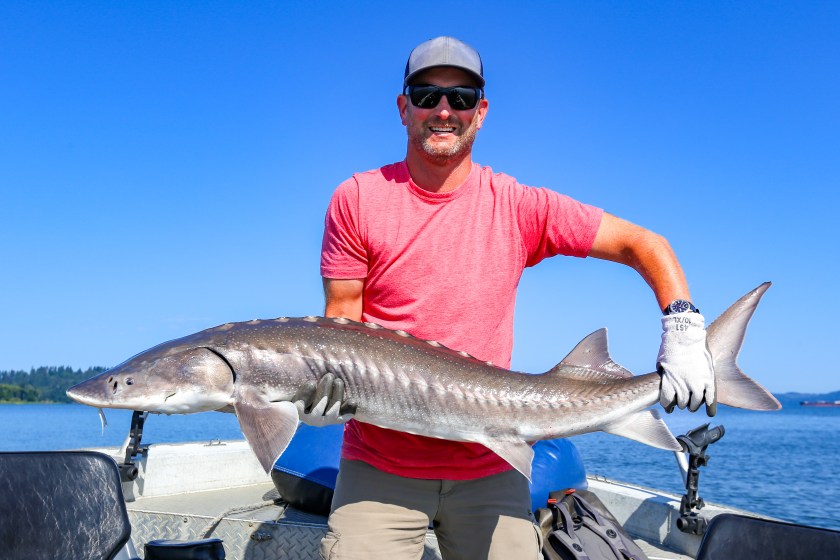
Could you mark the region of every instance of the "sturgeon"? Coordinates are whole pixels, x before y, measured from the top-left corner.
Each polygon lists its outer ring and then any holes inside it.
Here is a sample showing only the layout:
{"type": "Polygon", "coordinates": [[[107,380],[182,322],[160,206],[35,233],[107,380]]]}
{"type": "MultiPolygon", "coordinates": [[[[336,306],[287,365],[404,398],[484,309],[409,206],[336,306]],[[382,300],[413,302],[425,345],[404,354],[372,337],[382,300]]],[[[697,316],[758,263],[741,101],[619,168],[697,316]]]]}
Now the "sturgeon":
{"type": "MultiPolygon", "coordinates": [[[[68,396],[79,403],[101,408],[119,408],[170,414],[184,414],[228,409],[232,406],[246,440],[267,473],[295,435],[300,417],[292,400],[300,387],[331,373],[345,382],[346,397],[358,403],[354,419],[390,429],[437,438],[482,443],[530,479],[533,452],[528,442],[565,437],[601,430],[675,452],[682,448],[652,406],[659,401],[660,376],[657,372],[636,376],[610,359],[605,328],[586,336],[557,366],[542,374],[527,374],[504,369],[431,341],[418,339],[403,331],[386,329],[376,324],[315,316],[228,323],[155,346],[100,374],[67,390],[68,396]]],[[[714,362],[718,403],[755,410],[776,410],[782,406],[767,390],[741,372],[736,362],[748,323],[762,295],[770,286],[769,281],[742,297],[707,328],[707,343],[714,362]]]]}

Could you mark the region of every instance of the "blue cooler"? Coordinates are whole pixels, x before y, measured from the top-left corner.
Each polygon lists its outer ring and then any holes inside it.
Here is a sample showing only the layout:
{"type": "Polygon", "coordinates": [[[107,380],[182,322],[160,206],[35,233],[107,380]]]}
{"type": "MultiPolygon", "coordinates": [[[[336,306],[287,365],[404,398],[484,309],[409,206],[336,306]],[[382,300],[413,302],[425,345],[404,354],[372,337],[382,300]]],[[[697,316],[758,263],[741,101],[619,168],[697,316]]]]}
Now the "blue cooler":
{"type": "MultiPolygon", "coordinates": [[[[297,432],[286,450],[275,463],[271,473],[272,479],[283,500],[300,510],[321,515],[328,515],[337,477],[344,428],[343,424],[317,428],[301,423],[297,432]]],[[[533,447],[535,454],[532,469],[531,497],[533,510],[545,506],[549,492],[568,488],[585,489],[587,485],[584,466],[577,450],[570,441],[563,439],[538,441],[533,447]]]]}

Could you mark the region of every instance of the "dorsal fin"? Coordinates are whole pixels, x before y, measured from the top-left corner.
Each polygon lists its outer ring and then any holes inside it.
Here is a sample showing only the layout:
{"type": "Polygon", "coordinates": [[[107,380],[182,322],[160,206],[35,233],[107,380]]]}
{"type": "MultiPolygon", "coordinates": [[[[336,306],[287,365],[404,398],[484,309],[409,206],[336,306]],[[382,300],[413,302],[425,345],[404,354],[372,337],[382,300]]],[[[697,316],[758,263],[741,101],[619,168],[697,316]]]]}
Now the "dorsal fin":
{"type": "Polygon", "coordinates": [[[592,333],[579,342],[571,352],[556,366],[549,373],[559,370],[564,366],[574,366],[596,371],[617,378],[633,377],[632,373],[612,360],[609,354],[606,328],[602,328],[592,333]]]}

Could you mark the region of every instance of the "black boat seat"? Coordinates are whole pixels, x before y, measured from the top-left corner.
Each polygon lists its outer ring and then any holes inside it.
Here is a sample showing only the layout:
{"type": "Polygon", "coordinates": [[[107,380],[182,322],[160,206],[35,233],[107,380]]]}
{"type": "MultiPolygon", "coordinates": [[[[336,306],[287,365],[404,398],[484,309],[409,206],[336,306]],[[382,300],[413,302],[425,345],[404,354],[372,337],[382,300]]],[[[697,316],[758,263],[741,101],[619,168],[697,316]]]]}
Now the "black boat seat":
{"type": "Polygon", "coordinates": [[[713,518],[708,527],[696,556],[697,560],[804,560],[840,558],[840,531],[768,520],[733,514],[722,514],[713,518]]]}
{"type": "MultiPolygon", "coordinates": [[[[123,550],[129,542],[131,529],[123,494],[118,466],[110,456],[93,451],[52,451],[48,452],[0,452],[0,557],[4,560],[32,560],[62,558],[98,560],[112,560],[116,557],[129,558],[128,552],[123,550]]],[[[146,549],[146,558],[221,560],[226,556],[220,539],[207,539],[194,542],[172,541],[153,541],[146,549]]]]}
{"type": "Polygon", "coordinates": [[[76,558],[111,560],[129,541],[131,529],[123,496],[118,468],[113,459],[101,453],[79,451],[75,452],[0,452],[0,558],[11,560],[24,559],[76,558]]]}

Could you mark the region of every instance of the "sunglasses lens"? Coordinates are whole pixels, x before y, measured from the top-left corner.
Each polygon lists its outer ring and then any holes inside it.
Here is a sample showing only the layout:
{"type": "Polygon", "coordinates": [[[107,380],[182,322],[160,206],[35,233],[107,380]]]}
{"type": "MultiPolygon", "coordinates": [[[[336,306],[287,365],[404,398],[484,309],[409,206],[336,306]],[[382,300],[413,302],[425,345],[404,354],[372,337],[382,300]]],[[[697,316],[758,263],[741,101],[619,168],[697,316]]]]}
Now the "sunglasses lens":
{"type": "Polygon", "coordinates": [[[458,110],[472,109],[476,105],[477,99],[477,91],[475,88],[459,87],[454,87],[447,94],[447,100],[452,108],[458,110]]]}
{"type": "Polygon", "coordinates": [[[443,95],[446,95],[449,105],[456,110],[465,110],[474,108],[480,96],[480,92],[477,88],[463,87],[442,88],[437,86],[427,85],[409,86],[409,96],[413,105],[420,108],[427,109],[436,107],[443,95]]]}
{"type": "Polygon", "coordinates": [[[428,109],[436,107],[442,96],[441,88],[434,86],[412,86],[409,91],[410,98],[413,105],[420,108],[428,109]]]}

